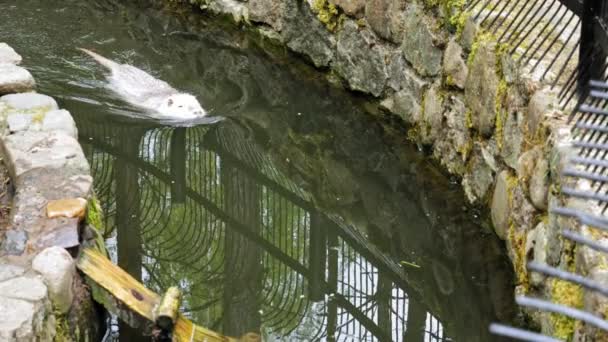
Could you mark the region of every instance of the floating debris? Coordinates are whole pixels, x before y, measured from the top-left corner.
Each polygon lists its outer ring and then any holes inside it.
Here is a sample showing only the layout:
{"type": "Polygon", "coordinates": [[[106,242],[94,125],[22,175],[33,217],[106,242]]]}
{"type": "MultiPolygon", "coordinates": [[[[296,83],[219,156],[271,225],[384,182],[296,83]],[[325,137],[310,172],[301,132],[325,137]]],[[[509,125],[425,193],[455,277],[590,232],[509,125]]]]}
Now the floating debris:
{"type": "Polygon", "coordinates": [[[404,261],[400,261],[400,264],[404,266],[408,266],[416,268],[421,268],[421,266],[411,262],[404,261]]]}

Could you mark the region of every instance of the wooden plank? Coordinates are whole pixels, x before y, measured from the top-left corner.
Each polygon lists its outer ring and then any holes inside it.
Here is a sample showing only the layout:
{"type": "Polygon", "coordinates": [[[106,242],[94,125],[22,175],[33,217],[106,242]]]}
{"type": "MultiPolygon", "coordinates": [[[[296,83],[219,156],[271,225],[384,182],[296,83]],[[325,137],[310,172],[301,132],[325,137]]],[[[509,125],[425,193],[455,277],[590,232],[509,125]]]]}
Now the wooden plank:
{"type": "MultiPolygon", "coordinates": [[[[160,302],[160,296],[148,289],[96,250],[89,248],[85,248],[80,255],[77,266],[92,283],[99,286],[113,297],[118,303],[123,305],[129,312],[120,309],[115,305],[109,305],[103,302],[107,309],[128,322],[133,321],[133,314],[140,316],[150,322],[150,327],[154,319],[154,309],[160,302]]],[[[180,314],[174,328],[174,340],[178,342],[233,342],[250,340],[248,334],[240,339],[231,338],[193,324],[190,320],[180,314]]]]}

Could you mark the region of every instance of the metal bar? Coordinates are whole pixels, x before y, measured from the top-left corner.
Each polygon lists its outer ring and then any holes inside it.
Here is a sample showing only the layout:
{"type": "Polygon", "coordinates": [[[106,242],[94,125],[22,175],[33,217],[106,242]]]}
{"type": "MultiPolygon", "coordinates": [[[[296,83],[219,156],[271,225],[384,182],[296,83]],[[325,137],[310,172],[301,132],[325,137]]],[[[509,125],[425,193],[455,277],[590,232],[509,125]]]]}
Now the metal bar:
{"type": "Polygon", "coordinates": [[[505,325],[493,323],[489,328],[490,332],[494,334],[512,338],[523,341],[536,342],[562,342],[562,341],[548,336],[516,328],[510,327],[505,325]]]}
{"type": "Polygon", "coordinates": [[[571,11],[575,13],[576,15],[581,16],[583,13],[583,3],[579,0],[560,0],[560,2],[564,5],[571,11]]]}
{"type": "MultiPolygon", "coordinates": [[[[504,1],[504,6],[501,8],[493,19],[488,26],[488,28],[491,28],[501,16],[503,12],[507,7],[511,1],[512,0],[505,0],[507,1],[502,0],[504,1]]],[[[518,1],[514,2],[517,3],[517,2],[518,1]]]]}
{"type": "MultiPolygon", "coordinates": [[[[576,25],[574,31],[573,29],[566,41],[563,42],[558,52],[556,53],[551,62],[541,77],[543,81],[546,75],[552,68],[557,61],[559,56],[561,55],[568,44],[576,32],[580,25],[581,21],[579,20],[576,25]]],[[[533,71],[540,62],[546,55],[551,48],[556,42],[563,31],[566,27],[565,25],[559,35],[555,37],[553,41],[548,48],[544,52],[542,57],[538,59],[538,61],[533,69],[533,71]]]]}
{"type": "Polygon", "coordinates": [[[570,230],[564,230],[561,235],[570,240],[575,242],[586,246],[600,252],[607,253],[608,255],[608,247],[603,245],[592,239],[589,239],[577,233],[570,230]]]}
{"type": "Polygon", "coordinates": [[[571,217],[577,219],[581,223],[599,229],[603,230],[608,231],[608,222],[605,218],[601,217],[594,216],[574,209],[561,207],[556,207],[551,210],[551,212],[562,216],[571,217]]]}
{"type": "Polygon", "coordinates": [[[604,287],[599,283],[588,278],[580,275],[568,272],[543,264],[536,262],[529,262],[528,265],[528,269],[534,272],[541,273],[552,277],[557,278],[580,285],[590,290],[595,291],[605,296],[608,296],[608,288],[604,287]]]}
{"type": "MultiPolygon", "coordinates": [[[[529,10],[516,27],[509,35],[506,39],[506,41],[516,41],[523,32],[525,31],[525,25],[528,24],[539,14],[543,7],[543,0],[534,2],[533,6],[529,8],[529,10]],[[538,6],[534,12],[531,17],[528,17],[537,4],[538,6]],[[522,24],[524,25],[524,28],[519,29],[522,24]],[[515,35],[515,38],[512,36],[515,35]]],[[[518,42],[520,43],[514,44],[514,49],[512,54],[522,41],[518,42]]],[[[551,7],[555,4],[557,0],[552,0],[551,7]]],[[[538,22],[535,24],[538,25],[538,22]]]]}
{"type": "MultiPolygon", "coordinates": [[[[526,50],[526,52],[522,55],[522,59],[526,54],[527,52],[535,43],[542,35],[544,31],[559,12],[561,11],[561,7],[553,16],[543,27],[540,32],[526,50]]],[[[533,25],[531,29],[520,39],[518,43],[516,43],[510,53],[513,54],[519,46],[529,35],[541,22],[541,20],[536,20],[533,25]]],[[[543,18],[548,14],[555,1],[550,5],[552,6],[547,7],[543,14],[542,13],[541,18],[543,18]]],[[[538,12],[537,11],[531,19],[535,17],[538,12]]],[[[538,10],[542,9],[542,3],[541,5],[538,10]]],[[[522,28],[522,32],[524,31],[522,28]]]]}
{"type": "Polygon", "coordinates": [[[608,176],[600,174],[598,174],[572,169],[566,169],[563,173],[564,176],[572,177],[576,177],[580,178],[594,181],[599,182],[608,182],[608,176]]]}
{"type": "Polygon", "coordinates": [[[523,306],[530,307],[545,311],[564,315],[574,319],[588,323],[606,331],[608,331],[608,322],[594,315],[587,312],[562,305],[539,299],[522,296],[518,296],[516,299],[516,304],[523,306]]]}

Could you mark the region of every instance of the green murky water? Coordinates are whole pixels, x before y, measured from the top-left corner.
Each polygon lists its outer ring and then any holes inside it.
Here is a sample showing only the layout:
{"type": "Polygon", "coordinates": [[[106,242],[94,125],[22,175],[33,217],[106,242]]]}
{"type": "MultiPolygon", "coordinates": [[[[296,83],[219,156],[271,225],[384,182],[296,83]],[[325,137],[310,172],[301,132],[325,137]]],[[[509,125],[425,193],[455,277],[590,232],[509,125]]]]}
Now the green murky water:
{"type": "MultiPolygon", "coordinates": [[[[24,64],[38,80],[38,90],[57,98],[61,106],[74,113],[82,143],[94,174],[95,188],[103,206],[109,237],[107,243],[117,263],[157,292],[176,284],[184,291],[183,311],[199,324],[235,336],[255,330],[271,341],[495,341],[487,332],[487,324],[496,319],[509,320],[514,312],[512,301],[512,273],[500,243],[476,212],[466,208],[460,188],[439,172],[423,154],[385,132],[351,95],[330,87],[299,60],[277,53],[268,55],[260,46],[266,44],[242,31],[196,15],[178,19],[138,2],[70,0],[0,0],[0,41],[6,41],[24,56],[24,64]],[[141,67],[181,89],[195,94],[208,111],[228,118],[220,123],[183,128],[126,117],[137,112],[105,90],[102,70],[74,47],[89,47],[111,58],[141,67]]],[[[137,333],[120,324],[120,340],[135,341],[137,333]]]]}

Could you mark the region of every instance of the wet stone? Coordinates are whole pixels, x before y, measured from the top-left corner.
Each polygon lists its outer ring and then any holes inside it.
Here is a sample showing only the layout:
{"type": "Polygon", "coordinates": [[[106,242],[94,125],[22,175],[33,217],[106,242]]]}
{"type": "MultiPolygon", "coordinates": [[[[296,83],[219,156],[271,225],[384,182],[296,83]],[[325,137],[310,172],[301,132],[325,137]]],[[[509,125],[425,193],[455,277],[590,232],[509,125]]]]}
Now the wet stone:
{"type": "Polygon", "coordinates": [[[51,219],[42,221],[40,227],[40,231],[43,232],[34,243],[38,251],[39,250],[55,246],[69,249],[77,246],[80,244],[79,233],[79,220],[75,218],[62,218],[58,219],[51,219]]]}
{"type": "Polygon", "coordinates": [[[33,76],[25,69],[21,67],[11,64],[0,64],[0,94],[4,94],[18,92],[23,92],[30,91],[34,88],[35,84],[33,76]]]}
{"type": "Polygon", "coordinates": [[[464,88],[468,72],[468,68],[463,58],[463,50],[453,38],[448,44],[444,56],[443,67],[444,71],[447,76],[447,80],[448,85],[452,85],[464,90],[464,88]]]}
{"type": "Polygon", "coordinates": [[[32,262],[32,268],[43,276],[45,282],[48,287],[51,299],[56,309],[63,313],[68,312],[73,300],[73,295],[72,286],[75,273],[75,267],[74,262],[71,256],[65,249],[58,247],[51,247],[44,250],[36,256],[32,262]]]}
{"type": "Polygon", "coordinates": [[[312,11],[309,6],[298,5],[298,2],[285,2],[285,12],[283,20],[289,24],[285,25],[281,32],[282,38],[286,41],[289,48],[308,57],[316,67],[327,66],[334,59],[335,39],[317,18],[312,11]]]}
{"type": "Polygon", "coordinates": [[[498,91],[499,80],[495,70],[496,61],[495,44],[482,41],[479,45],[465,84],[465,95],[467,107],[471,109],[473,125],[482,136],[491,136],[494,131],[494,127],[496,119],[496,99],[498,91]]]}
{"type": "Polygon", "coordinates": [[[7,230],[4,235],[1,247],[1,254],[12,255],[20,255],[24,252],[28,237],[26,232],[18,230],[7,230]]]}
{"type": "Polygon", "coordinates": [[[405,32],[403,40],[402,49],[405,57],[420,74],[424,76],[435,76],[440,72],[442,60],[442,51],[434,45],[434,40],[433,35],[428,23],[426,22],[424,12],[419,4],[414,3],[409,5],[404,18],[404,30],[405,32]]]}
{"type": "Polygon", "coordinates": [[[498,175],[491,205],[491,214],[492,222],[496,233],[502,240],[506,239],[509,222],[509,211],[511,210],[510,197],[509,181],[511,176],[510,176],[508,171],[503,171],[498,175]]]}
{"type": "Polygon", "coordinates": [[[78,134],[75,122],[70,113],[66,110],[54,110],[47,113],[44,118],[42,122],[42,131],[59,131],[63,132],[72,137],[76,139],[78,138],[78,134]]]}
{"type": "Polygon", "coordinates": [[[44,299],[47,294],[47,290],[42,280],[37,277],[19,277],[10,279],[0,283],[0,294],[5,297],[30,301],[38,301],[44,299]]]}
{"type": "Polygon", "coordinates": [[[10,133],[14,133],[20,131],[28,130],[32,125],[33,118],[33,114],[12,113],[8,115],[7,120],[8,128],[10,133]]]}
{"type": "Polygon", "coordinates": [[[35,305],[26,301],[2,297],[0,295],[0,340],[5,341],[14,341],[15,339],[16,331],[21,330],[22,327],[27,329],[28,322],[31,322],[34,315],[35,305]]]}
{"type": "MultiPolygon", "coordinates": [[[[93,179],[88,173],[76,172],[80,170],[66,170],[62,173],[54,169],[33,169],[21,175],[16,183],[17,190],[15,202],[30,202],[28,199],[39,196],[46,201],[67,198],[79,198],[77,197],[87,198],[91,190],[93,179]]],[[[40,208],[47,203],[35,203],[40,208]]]]}
{"type": "Polygon", "coordinates": [[[366,0],[330,0],[330,3],[332,3],[338,6],[343,9],[345,13],[352,16],[362,11],[366,4],[366,0]]]}
{"type": "Polygon", "coordinates": [[[19,266],[8,264],[0,264],[0,282],[20,276],[25,273],[25,269],[19,266]]]}
{"type": "Polygon", "coordinates": [[[463,179],[462,184],[468,199],[472,203],[476,203],[479,201],[483,200],[492,184],[494,179],[493,175],[494,175],[491,165],[488,165],[481,152],[483,147],[476,142],[473,154],[469,163],[471,172],[467,173],[463,179]]]}
{"type": "Polygon", "coordinates": [[[7,157],[10,170],[14,177],[18,177],[22,174],[30,170],[38,168],[51,168],[55,169],[64,168],[68,173],[67,169],[71,169],[79,171],[85,175],[88,171],[89,167],[82,150],[77,140],[72,137],[65,134],[54,132],[49,133],[43,132],[32,132],[26,131],[16,133],[5,138],[3,142],[3,148],[7,157]]]}
{"type": "Polygon", "coordinates": [[[29,341],[53,341],[55,334],[55,322],[54,318],[51,314],[51,305],[47,298],[42,298],[34,302],[20,299],[8,298],[0,295],[0,341],[22,342],[29,341]]]}
{"type": "Polygon", "coordinates": [[[383,47],[377,43],[376,38],[370,30],[359,31],[358,27],[354,22],[349,20],[344,25],[338,35],[337,52],[337,58],[335,66],[337,73],[343,76],[348,82],[351,89],[368,93],[370,93],[375,96],[380,96],[384,89],[388,76],[385,60],[387,53],[383,47]]]}
{"type": "Polygon", "coordinates": [[[11,94],[0,97],[0,101],[4,102],[6,104],[10,107],[15,110],[22,111],[46,111],[55,110],[59,109],[56,101],[51,97],[46,95],[30,92],[29,93],[11,94]]]}
{"type": "Polygon", "coordinates": [[[11,47],[7,44],[2,42],[0,42],[0,64],[20,64],[22,60],[22,57],[11,47]]]}

